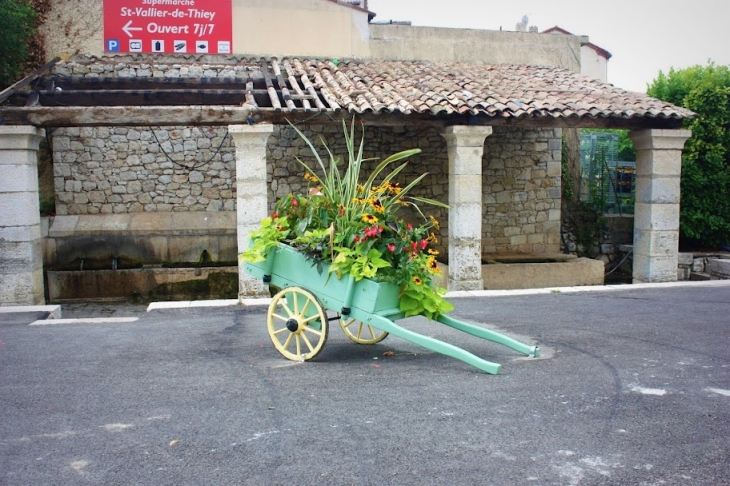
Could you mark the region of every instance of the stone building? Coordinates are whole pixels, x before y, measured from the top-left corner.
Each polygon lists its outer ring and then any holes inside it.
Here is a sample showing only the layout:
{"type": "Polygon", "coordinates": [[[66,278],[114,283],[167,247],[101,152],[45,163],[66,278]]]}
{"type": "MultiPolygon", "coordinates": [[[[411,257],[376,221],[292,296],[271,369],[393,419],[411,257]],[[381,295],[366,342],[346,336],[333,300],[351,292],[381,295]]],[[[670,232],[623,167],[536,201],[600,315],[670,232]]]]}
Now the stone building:
{"type": "MultiPolygon", "coordinates": [[[[290,1],[231,0],[232,54],[105,53],[101,2],[58,0],[45,26],[49,54],[67,57],[32,81],[31,89],[12,89],[0,110],[0,240],[0,256],[4,261],[0,301],[5,304],[43,301],[43,266],[80,265],[105,258],[114,267],[125,259],[146,266],[153,282],[162,271],[155,267],[166,262],[237,262],[236,254],[248,244],[248,233],[270,210],[276,198],[307,187],[294,157],[311,160],[311,155],[288,123],[293,123],[312,138],[322,137],[334,150],[342,146],[342,123],[354,118],[364,126],[366,154],[380,159],[401,149],[422,148],[402,175],[404,182],[423,172],[430,173],[419,194],[449,203],[451,209],[434,213],[442,222],[441,245],[449,264],[448,287],[453,290],[483,289],[482,258],[503,254],[550,255],[560,249],[561,135],[564,128],[605,126],[631,128],[638,149],[634,279],[638,281],[676,280],[680,153],[688,132],[677,129],[690,112],[580,75],[580,49],[588,39],[572,36],[370,24],[374,14],[357,5],[330,0],[290,1]],[[42,223],[37,213],[36,151],[45,134],[53,156],[56,215],[42,223]],[[276,22],[277,31],[292,35],[271,35],[268,28],[276,22]]],[[[264,290],[239,272],[239,295],[257,295],[264,290]]],[[[123,296],[134,290],[116,283],[123,296]]]]}

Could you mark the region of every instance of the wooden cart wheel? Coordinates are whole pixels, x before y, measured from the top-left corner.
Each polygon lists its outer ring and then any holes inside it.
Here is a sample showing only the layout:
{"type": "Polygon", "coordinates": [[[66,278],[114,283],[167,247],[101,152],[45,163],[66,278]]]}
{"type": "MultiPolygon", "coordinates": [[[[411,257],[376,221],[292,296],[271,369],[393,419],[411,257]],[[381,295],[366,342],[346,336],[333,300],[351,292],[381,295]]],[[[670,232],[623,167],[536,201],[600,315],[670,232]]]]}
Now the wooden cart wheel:
{"type": "Polygon", "coordinates": [[[353,341],[359,344],[369,345],[378,343],[387,337],[389,333],[381,330],[368,324],[352,319],[346,319],[340,318],[340,324],[345,334],[353,341]]]}
{"type": "Polygon", "coordinates": [[[267,326],[270,338],[278,351],[288,359],[295,361],[305,361],[313,359],[322,350],[328,335],[328,322],[326,313],[316,297],[308,291],[299,287],[289,287],[280,291],[273,297],[268,310],[267,326]]]}

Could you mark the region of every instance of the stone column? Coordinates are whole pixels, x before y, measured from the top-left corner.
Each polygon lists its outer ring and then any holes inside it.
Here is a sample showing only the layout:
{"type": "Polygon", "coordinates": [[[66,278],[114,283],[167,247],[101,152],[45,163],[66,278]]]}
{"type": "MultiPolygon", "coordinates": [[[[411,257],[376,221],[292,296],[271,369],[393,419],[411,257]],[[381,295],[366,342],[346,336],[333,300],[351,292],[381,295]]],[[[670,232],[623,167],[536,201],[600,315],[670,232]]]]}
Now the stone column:
{"type": "Polygon", "coordinates": [[[31,126],[0,126],[0,305],[34,305],[45,304],[43,272],[42,243],[40,224],[39,195],[37,171],[39,144],[46,132],[31,126]]]}
{"type": "Polygon", "coordinates": [[[492,133],[492,128],[487,126],[449,126],[440,133],[446,139],[449,159],[449,234],[449,268],[448,289],[453,291],[460,290],[483,290],[481,267],[482,209],[482,159],[485,139],[492,133]]]}
{"type": "MultiPolygon", "coordinates": [[[[273,130],[273,125],[267,124],[229,126],[229,132],[233,139],[236,149],[237,222],[238,250],[239,254],[247,249],[250,241],[250,232],[258,227],[262,219],[268,217],[268,203],[267,164],[266,153],[267,141],[273,130]]],[[[247,275],[239,259],[239,298],[264,297],[269,297],[268,288],[261,281],[247,275]]]]}
{"type": "Polygon", "coordinates": [[[677,281],[678,272],[678,253],[679,231],[681,156],[685,142],[691,135],[690,130],[648,129],[649,130],[632,131],[629,136],[633,142],[637,152],[636,170],[633,257],[633,283],[677,281]]]}

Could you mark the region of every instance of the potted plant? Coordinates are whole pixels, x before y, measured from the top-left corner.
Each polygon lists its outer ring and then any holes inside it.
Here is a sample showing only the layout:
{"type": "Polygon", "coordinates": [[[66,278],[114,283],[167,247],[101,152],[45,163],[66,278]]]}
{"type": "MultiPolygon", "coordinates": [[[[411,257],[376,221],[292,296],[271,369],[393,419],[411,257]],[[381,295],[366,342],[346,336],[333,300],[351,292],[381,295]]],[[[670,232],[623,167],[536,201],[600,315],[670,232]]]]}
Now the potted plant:
{"type": "Polygon", "coordinates": [[[423,174],[402,187],[395,179],[409,163],[405,159],[419,153],[420,149],[405,150],[392,155],[379,162],[366,178],[362,173],[364,164],[372,160],[363,158],[364,134],[359,144],[355,143],[355,121],[349,127],[343,122],[347,160],[341,160],[325,144],[326,160],[320,155],[312,142],[296,126],[291,126],[310,148],[317,163],[314,169],[298,158],[308,184],[308,194],[290,194],[276,202],[274,212],[262,221],[260,227],[251,233],[251,247],[240,256],[245,260],[254,263],[264,261],[271,250],[279,245],[288,245],[305,255],[318,270],[338,279],[347,273],[356,281],[366,278],[395,284],[399,289],[399,306],[405,317],[419,315],[435,318],[453,309],[452,305],[442,297],[446,290],[435,285],[434,278],[441,274],[436,258],[438,252],[431,246],[437,242],[436,231],[440,228],[435,218],[423,214],[419,204],[449,207],[438,201],[414,196],[409,193],[427,174],[423,174]],[[398,214],[407,206],[422,218],[421,224],[406,223],[398,214]]]}

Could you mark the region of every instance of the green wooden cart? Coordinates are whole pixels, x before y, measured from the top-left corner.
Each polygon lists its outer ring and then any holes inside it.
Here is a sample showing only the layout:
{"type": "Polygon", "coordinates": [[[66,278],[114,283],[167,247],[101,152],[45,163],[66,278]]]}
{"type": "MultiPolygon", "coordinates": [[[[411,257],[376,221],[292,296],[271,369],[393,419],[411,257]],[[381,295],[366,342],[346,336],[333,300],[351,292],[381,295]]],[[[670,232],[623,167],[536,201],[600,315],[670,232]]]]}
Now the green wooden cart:
{"type": "MultiPolygon", "coordinates": [[[[312,360],[321,351],[327,339],[330,321],[338,320],[345,334],[352,340],[360,344],[374,344],[383,340],[389,333],[428,349],[460,360],[490,374],[497,374],[502,365],[484,360],[458,347],[401,327],[393,322],[405,316],[399,309],[399,288],[391,283],[383,283],[367,279],[356,281],[347,274],[340,279],[330,274],[326,265],[319,269],[304,254],[289,246],[281,244],[269,252],[265,261],[255,263],[245,262],[245,272],[252,276],[281,289],[272,299],[267,316],[268,333],[277,350],[288,359],[296,361],[312,360]],[[336,317],[330,317],[328,311],[336,312],[336,317]]],[[[530,346],[496,332],[463,322],[442,313],[437,319],[440,323],[483,339],[504,345],[529,357],[536,357],[539,353],[538,346],[530,346]]]]}

